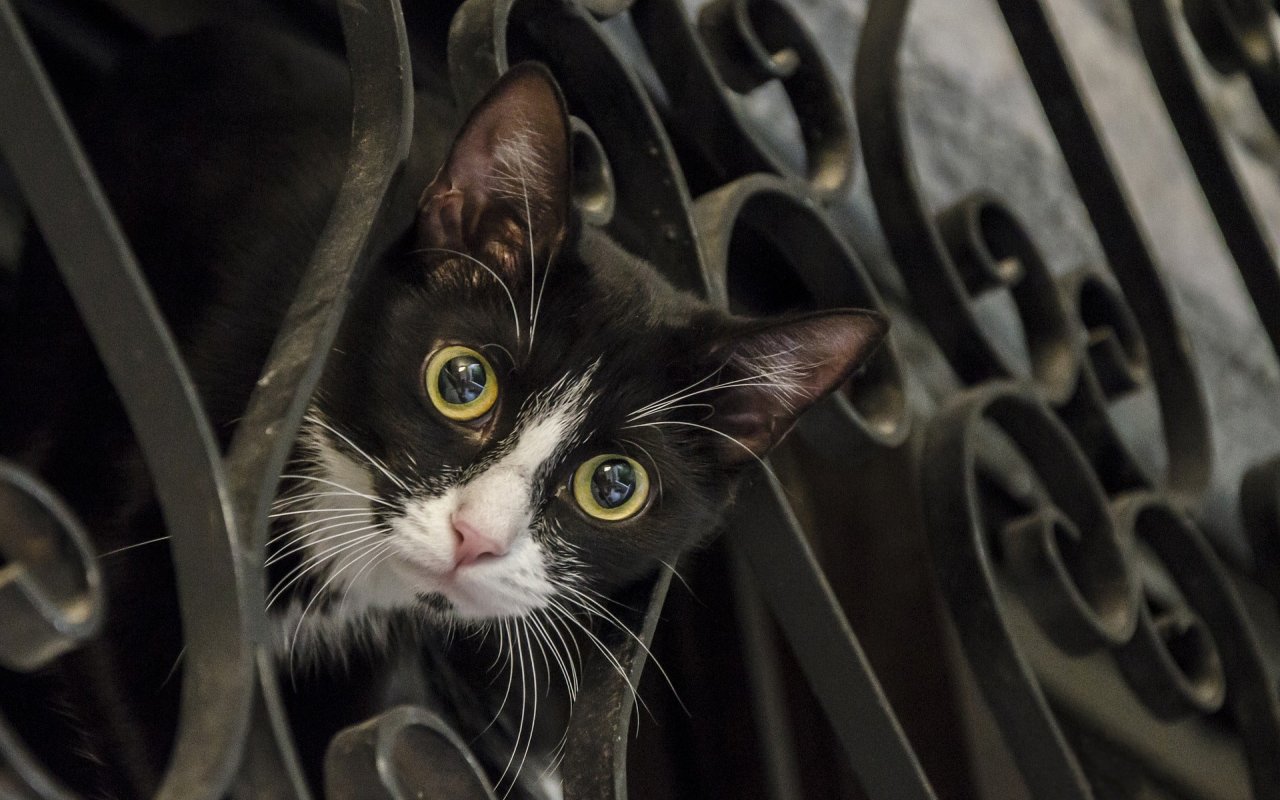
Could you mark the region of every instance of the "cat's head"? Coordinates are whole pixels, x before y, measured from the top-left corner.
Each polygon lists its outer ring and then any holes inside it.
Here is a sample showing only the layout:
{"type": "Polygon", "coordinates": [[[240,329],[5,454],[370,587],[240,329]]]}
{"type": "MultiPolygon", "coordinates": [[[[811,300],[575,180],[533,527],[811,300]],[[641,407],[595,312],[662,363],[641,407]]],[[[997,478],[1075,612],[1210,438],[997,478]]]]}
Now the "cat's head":
{"type": "Polygon", "coordinates": [[[557,605],[567,612],[593,602],[592,595],[637,579],[713,532],[732,498],[737,476],[771,449],[809,405],[845,381],[876,347],[888,327],[881,315],[855,310],[808,313],[765,321],[733,317],[673,290],[644,264],[596,232],[573,233],[568,120],[558,89],[544,68],[523,64],[510,70],[471,114],[439,172],[422,195],[416,228],[403,251],[372,278],[336,348],[303,437],[313,479],[283,501],[281,513],[297,526],[319,583],[345,595],[352,609],[417,607],[446,619],[471,621],[520,616],[557,605]]]}

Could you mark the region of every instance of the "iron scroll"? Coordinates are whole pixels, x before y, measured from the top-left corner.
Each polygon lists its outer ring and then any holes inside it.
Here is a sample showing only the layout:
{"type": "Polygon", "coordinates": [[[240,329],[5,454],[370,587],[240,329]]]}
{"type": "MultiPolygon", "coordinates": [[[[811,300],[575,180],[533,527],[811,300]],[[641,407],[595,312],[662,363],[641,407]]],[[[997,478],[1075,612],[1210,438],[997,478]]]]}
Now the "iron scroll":
{"type": "MultiPolygon", "coordinates": [[[[725,718],[781,730],[745,759],[763,771],[762,797],[807,796],[824,768],[876,800],[949,796],[976,785],[948,772],[944,756],[970,756],[960,732],[940,746],[886,652],[920,652],[884,639],[884,629],[941,643],[916,670],[950,681],[956,695],[930,701],[979,707],[1014,778],[1034,798],[1173,796],[1210,800],[1280,797],[1280,701],[1267,665],[1275,661],[1280,590],[1280,460],[1263,458],[1238,486],[1224,487],[1210,453],[1221,420],[1211,413],[1169,269],[1157,259],[1088,97],[1074,71],[1050,2],[994,1],[1102,250],[1096,263],[1064,269],[1006,186],[967,185],[937,203],[919,159],[933,143],[908,125],[911,0],[867,0],[850,76],[828,64],[832,31],[814,31],[803,5],[787,0],[716,0],[692,12],[678,0],[469,0],[452,4],[448,30],[416,31],[396,0],[345,0],[336,7],[353,86],[352,150],[332,214],[227,457],[221,456],[182,362],[89,168],[18,12],[0,0],[0,150],[52,251],[146,452],[172,537],[186,645],[182,720],[159,798],[328,798],[501,797],[477,746],[446,713],[398,701],[339,734],[316,764],[298,746],[266,642],[263,572],[268,504],[368,253],[381,244],[384,208],[407,155],[413,112],[412,42],[440,44],[442,78],[464,109],[514,62],[543,60],[562,86],[571,115],[578,221],[601,228],[681,287],[737,314],[853,306],[876,309],[894,321],[889,339],[865,370],[802,419],[793,438],[747,481],[724,533],[724,551],[731,579],[709,587],[731,595],[742,646],[749,709],[725,709],[725,718]],[[1210,504],[1240,504],[1252,562],[1226,556],[1202,511],[1210,504]],[[839,768],[803,757],[805,702],[817,709],[839,768]],[[918,605],[889,601],[855,580],[883,568],[915,592],[918,605]],[[787,125],[765,124],[749,107],[770,95],[787,125]],[[994,328],[978,309],[994,300],[1007,312],[994,328]],[[892,552],[899,560],[851,565],[858,554],[892,552]],[[1150,438],[1130,427],[1135,408],[1153,422],[1150,438]]],[[[1259,199],[1249,194],[1195,62],[1247,83],[1259,113],[1276,128],[1280,78],[1274,5],[1255,0],[1128,0],[1144,58],[1273,348],[1280,354],[1280,275],[1259,199]]],[[[0,664],[34,670],[93,636],[104,605],[94,555],[54,491],[0,460],[0,606],[23,620],[0,629],[0,664]],[[58,558],[38,565],[9,545],[42,530],[58,558]]],[[[583,648],[582,685],[566,734],[559,789],[567,800],[622,799],[635,792],[637,753],[662,766],[632,732],[641,693],[673,626],[672,564],[621,596],[599,652],[583,648]]],[[[70,800],[70,794],[0,717],[0,795],[70,800]]],[[[714,738],[723,720],[664,721],[714,738]]]]}

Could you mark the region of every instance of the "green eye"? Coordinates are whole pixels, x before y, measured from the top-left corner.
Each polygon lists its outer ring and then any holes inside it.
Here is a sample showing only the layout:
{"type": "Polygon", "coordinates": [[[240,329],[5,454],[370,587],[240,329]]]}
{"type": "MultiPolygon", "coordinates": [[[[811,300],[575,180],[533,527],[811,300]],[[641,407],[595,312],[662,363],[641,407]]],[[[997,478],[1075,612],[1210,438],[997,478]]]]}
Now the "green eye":
{"type": "Polygon", "coordinates": [[[590,516],[607,521],[619,521],[636,515],[645,505],[649,491],[649,479],[643,466],[633,459],[617,454],[605,454],[590,459],[578,467],[573,476],[573,494],[578,505],[590,516]]]}
{"type": "Polygon", "coordinates": [[[498,395],[498,380],[490,364],[479,352],[463,346],[449,346],[438,351],[428,360],[423,376],[426,390],[434,407],[447,418],[456,421],[470,421],[480,418],[493,407],[498,395]]]}

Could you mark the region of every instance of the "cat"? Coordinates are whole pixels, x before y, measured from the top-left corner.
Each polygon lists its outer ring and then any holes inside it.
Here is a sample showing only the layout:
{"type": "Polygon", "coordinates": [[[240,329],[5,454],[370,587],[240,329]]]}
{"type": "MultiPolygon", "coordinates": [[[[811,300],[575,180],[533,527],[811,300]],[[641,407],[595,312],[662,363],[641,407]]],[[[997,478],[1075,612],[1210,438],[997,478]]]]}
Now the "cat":
{"type": "MultiPolygon", "coordinates": [[[[884,338],[888,322],[876,312],[848,309],[796,313],[775,319],[738,318],[671,287],[653,266],[578,218],[573,207],[569,122],[564,98],[546,68],[525,62],[510,68],[463,119],[446,97],[418,97],[416,150],[392,205],[392,228],[354,299],[308,412],[274,509],[267,565],[272,645],[285,670],[342,658],[356,648],[384,646],[407,617],[422,630],[479,629],[507,620],[554,621],[595,614],[601,599],[655,571],[716,532],[742,475],[784,437],[804,409],[849,379],[884,338]]],[[[318,234],[342,171],[350,123],[340,74],[322,55],[275,35],[220,29],[165,42],[124,67],[91,119],[87,147],[165,311],[224,445],[247,399],[318,234]]],[[[76,468],[60,472],[106,553],[139,544],[159,523],[138,456],[127,444],[84,448],[102,422],[77,413],[76,468]]],[[[126,708],[170,702],[151,696],[172,660],[126,651],[151,638],[158,609],[137,564],[164,572],[164,556],[138,553],[103,561],[116,607],[100,660],[149,688],[122,690],[126,708]]],[[[154,762],[124,783],[148,786],[163,767],[163,733],[141,744],[154,762]]],[[[101,392],[76,385],[82,402],[101,392]]]]}

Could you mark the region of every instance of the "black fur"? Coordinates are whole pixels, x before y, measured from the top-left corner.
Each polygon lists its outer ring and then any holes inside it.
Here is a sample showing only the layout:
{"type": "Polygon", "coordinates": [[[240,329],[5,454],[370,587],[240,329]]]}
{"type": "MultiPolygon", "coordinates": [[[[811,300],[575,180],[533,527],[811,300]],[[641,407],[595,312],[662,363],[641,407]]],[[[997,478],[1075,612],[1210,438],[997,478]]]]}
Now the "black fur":
{"type": "MultiPolygon", "coordinates": [[[[552,133],[550,176],[534,198],[534,232],[523,229],[523,207],[485,187],[450,190],[475,175],[449,172],[471,140],[449,147],[462,118],[447,97],[419,96],[415,152],[393,205],[392,228],[345,323],[315,399],[318,411],[415,488],[408,493],[375,471],[376,492],[394,506],[480,468],[513,428],[524,401],[566,375],[578,376],[597,363],[591,386],[594,398],[573,448],[539,477],[536,500],[545,547],[577,552],[590,583],[603,592],[622,588],[713,533],[734,493],[735,479],[752,455],[761,455],[787,431],[800,409],[847,378],[885,332],[878,316],[845,311],[766,324],[732,318],[669,287],[651,267],[593,228],[577,230],[570,213],[568,161],[552,133]],[[422,389],[423,360],[441,344],[483,347],[503,386],[496,409],[477,426],[452,423],[433,413],[422,389]],[[598,452],[621,452],[639,460],[662,484],[643,514],[606,524],[579,511],[568,488],[574,467],[598,452]],[[633,411],[702,380],[707,387],[748,377],[736,356],[780,343],[794,345],[805,365],[806,390],[793,407],[755,386],[704,393],[690,406],[665,413],[666,426],[628,427],[633,411]],[[495,267],[525,310],[536,290],[542,297],[535,343],[516,335],[509,299],[498,282],[469,260],[431,249],[444,243],[495,267]],[[539,277],[532,283],[524,234],[532,234],[539,277]]],[[[326,55],[276,35],[207,31],[160,45],[126,65],[81,126],[92,159],[178,338],[223,443],[240,416],[332,202],[344,163],[350,121],[344,68],[326,55]]],[[[131,796],[149,791],[163,768],[176,679],[165,682],[181,642],[162,549],[104,559],[114,612],[105,639],[63,665],[68,674],[98,676],[91,686],[76,685],[70,704],[83,710],[67,735],[81,749],[102,749],[101,764],[82,769],[76,788],[131,796]],[[122,743],[101,732],[140,714],[150,721],[122,743]]],[[[47,363],[49,330],[11,330],[7,377],[50,386],[51,398],[7,402],[6,451],[40,467],[69,496],[90,523],[104,552],[162,534],[144,468],[83,334],[72,328],[60,364],[47,363]]],[[[43,279],[35,244],[21,303],[47,318],[68,317],[57,281],[43,279]]],[[[555,113],[542,101],[539,125],[562,125],[564,112],[553,90],[555,113]]],[[[43,742],[37,748],[68,770],[65,743],[43,742]]],[[[420,603],[439,617],[448,617],[448,602],[427,594],[420,603]]],[[[521,80],[546,82],[535,68],[522,67],[521,80]]],[[[298,584],[303,595],[317,588],[314,580],[298,584]]],[[[284,559],[272,577],[298,563],[284,559]]]]}

